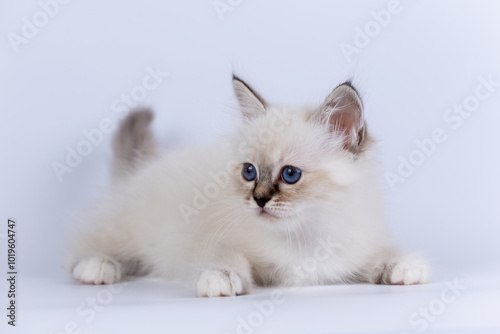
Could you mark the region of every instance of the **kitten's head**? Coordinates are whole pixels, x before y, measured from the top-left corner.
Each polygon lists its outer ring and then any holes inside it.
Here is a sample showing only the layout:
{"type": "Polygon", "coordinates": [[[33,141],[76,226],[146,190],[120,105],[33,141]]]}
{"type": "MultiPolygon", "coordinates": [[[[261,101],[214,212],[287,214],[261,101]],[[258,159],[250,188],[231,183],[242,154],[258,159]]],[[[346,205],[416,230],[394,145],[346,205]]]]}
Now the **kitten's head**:
{"type": "Polygon", "coordinates": [[[368,147],[368,143],[361,99],[353,86],[348,82],[336,87],[333,91],[319,107],[304,106],[300,107],[283,107],[269,104],[242,80],[234,76],[233,85],[242,115],[242,121],[235,145],[236,165],[232,171],[237,193],[244,201],[245,210],[267,222],[277,225],[285,225],[291,222],[300,222],[309,217],[311,212],[318,211],[327,206],[341,205],[343,195],[358,176],[357,163],[368,147]]]}

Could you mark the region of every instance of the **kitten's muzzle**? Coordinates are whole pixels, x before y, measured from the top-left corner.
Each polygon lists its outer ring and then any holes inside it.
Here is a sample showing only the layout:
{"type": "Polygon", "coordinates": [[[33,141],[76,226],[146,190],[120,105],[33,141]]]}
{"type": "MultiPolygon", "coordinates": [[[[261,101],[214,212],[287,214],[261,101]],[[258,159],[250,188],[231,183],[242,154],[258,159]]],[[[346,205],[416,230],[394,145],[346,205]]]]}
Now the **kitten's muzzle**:
{"type": "Polygon", "coordinates": [[[253,197],[255,201],[259,206],[259,207],[264,208],[265,204],[272,198],[270,197],[262,197],[258,198],[254,196],[255,197],[253,197]]]}

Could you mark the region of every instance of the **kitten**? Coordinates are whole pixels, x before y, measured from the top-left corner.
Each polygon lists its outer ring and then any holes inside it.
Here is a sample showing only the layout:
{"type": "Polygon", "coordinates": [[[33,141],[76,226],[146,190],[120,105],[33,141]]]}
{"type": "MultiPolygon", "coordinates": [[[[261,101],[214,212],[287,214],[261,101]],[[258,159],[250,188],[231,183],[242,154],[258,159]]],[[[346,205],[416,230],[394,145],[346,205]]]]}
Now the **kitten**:
{"type": "Polygon", "coordinates": [[[99,202],[80,218],[85,223],[70,246],[69,265],[74,278],[89,284],[113,284],[131,275],[148,273],[193,284],[198,297],[229,296],[247,294],[253,286],[297,286],[363,282],[387,284],[415,284],[428,282],[430,273],[427,263],[418,256],[401,254],[392,244],[385,227],[378,182],[375,143],[365,123],[361,98],[350,82],[338,85],[320,106],[287,107],[270,104],[238,77],[233,76],[233,86],[242,116],[238,131],[218,146],[173,150],[160,154],[149,128],[153,113],[147,110],[132,112],[122,123],[115,138],[112,184],[99,202]]]}

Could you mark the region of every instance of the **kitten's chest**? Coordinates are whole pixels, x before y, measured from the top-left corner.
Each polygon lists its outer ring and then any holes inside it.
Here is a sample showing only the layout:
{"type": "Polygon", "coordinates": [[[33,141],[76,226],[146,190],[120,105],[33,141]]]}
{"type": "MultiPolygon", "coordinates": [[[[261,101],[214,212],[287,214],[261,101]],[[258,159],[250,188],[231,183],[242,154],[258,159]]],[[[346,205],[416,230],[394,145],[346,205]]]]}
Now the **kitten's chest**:
{"type": "Polygon", "coordinates": [[[289,240],[285,242],[276,242],[270,247],[263,248],[261,254],[253,254],[252,259],[253,276],[257,283],[263,285],[283,285],[287,286],[329,284],[339,283],[355,272],[357,267],[356,262],[352,259],[350,247],[331,237],[323,236],[300,242],[293,241],[289,240]]]}

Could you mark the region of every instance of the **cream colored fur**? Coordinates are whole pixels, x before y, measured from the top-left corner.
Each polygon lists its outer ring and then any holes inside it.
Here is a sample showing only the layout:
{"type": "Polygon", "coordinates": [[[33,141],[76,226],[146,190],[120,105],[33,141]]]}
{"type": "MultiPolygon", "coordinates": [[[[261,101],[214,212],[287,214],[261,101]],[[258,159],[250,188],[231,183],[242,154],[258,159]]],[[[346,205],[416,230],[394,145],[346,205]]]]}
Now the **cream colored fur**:
{"type": "MultiPolygon", "coordinates": [[[[409,284],[424,283],[429,280],[429,268],[425,261],[415,255],[404,255],[394,247],[386,229],[381,196],[377,182],[377,154],[374,142],[366,128],[361,100],[355,89],[348,83],[341,85],[318,107],[291,107],[270,105],[241,80],[235,77],[232,82],[243,113],[238,132],[215,146],[169,151],[163,155],[155,155],[140,163],[127,155],[127,147],[134,147],[129,153],[140,157],[141,145],[131,145],[123,125],[115,142],[117,159],[114,163],[116,173],[120,175],[98,202],[80,217],[80,224],[72,242],[68,261],[73,277],[87,283],[106,284],[118,282],[127,276],[147,273],[192,284],[198,296],[216,297],[246,294],[256,285],[298,286],[358,282],[393,284],[409,284]],[[301,179],[295,184],[287,184],[280,180],[281,169],[288,164],[302,169],[301,179]],[[243,163],[252,163],[260,174],[255,182],[248,182],[241,175],[243,163]],[[270,191],[275,192],[262,210],[253,198],[256,192],[270,191]],[[129,143],[122,147],[119,140],[129,143]]],[[[144,124],[128,134],[147,139],[146,152],[151,152],[152,137],[147,134],[149,121],[139,122],[147,114],[135,113],[122,124],[144,124]]]]}

